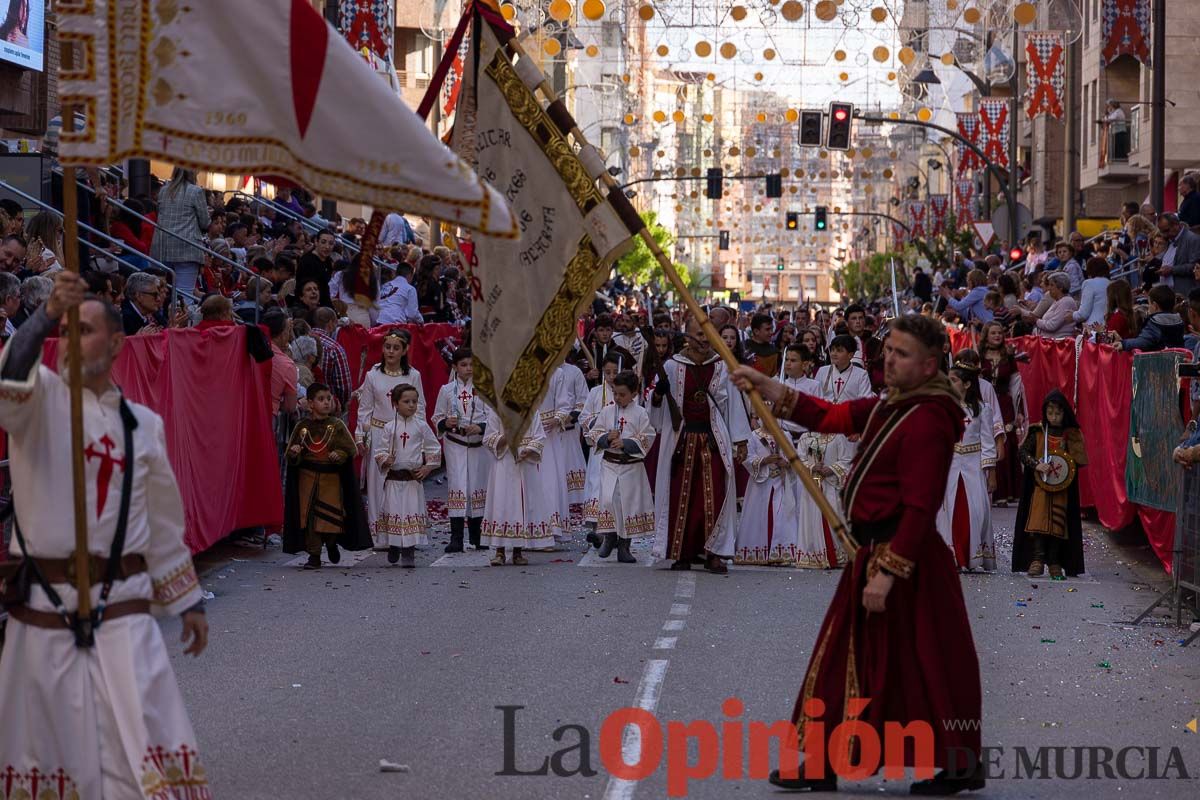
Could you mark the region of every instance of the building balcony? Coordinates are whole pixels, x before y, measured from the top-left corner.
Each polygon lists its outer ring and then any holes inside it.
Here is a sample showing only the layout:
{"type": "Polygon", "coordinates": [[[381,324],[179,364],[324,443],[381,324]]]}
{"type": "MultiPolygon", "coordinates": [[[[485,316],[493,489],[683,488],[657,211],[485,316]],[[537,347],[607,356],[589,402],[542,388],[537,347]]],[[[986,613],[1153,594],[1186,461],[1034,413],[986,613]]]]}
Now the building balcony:
{"type": "Polygon", "coordinates": [[[1102,181],[1117,183],[1127,183],[1145,178],[1147,170],[1131,162],[1130,157],[1132,132],[1127,124],[1123,130],[1114,130],[1111,123],[1105,125],[1099,144],[1097,178],[1102,181]]]}

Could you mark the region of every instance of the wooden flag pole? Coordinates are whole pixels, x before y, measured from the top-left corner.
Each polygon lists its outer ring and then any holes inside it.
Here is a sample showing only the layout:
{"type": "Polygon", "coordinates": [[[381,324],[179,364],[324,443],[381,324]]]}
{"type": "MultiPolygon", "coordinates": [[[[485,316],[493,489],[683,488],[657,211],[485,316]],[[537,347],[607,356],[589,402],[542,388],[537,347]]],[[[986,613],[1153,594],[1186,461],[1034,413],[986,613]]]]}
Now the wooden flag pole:
{"type": "MultiPolygon", "coordinates": [[[[70,405],[75,546],[74,554],[75,580],[77,595],[77,613],[81,626],[91,617],[91,597],[90,555],[88,547],[88,522],[86,502],[84,448],[83,442],[82,375],[79,311],[77,306],[67,311],[68,382],[70,405]]],[[[63,166],[64,257],[66,269],[78,274],[80,270],[77,216],[77,194],[76,171],[73,166],[63,166]]],[[[74,128],[74,107],[63,107],[63,132],[71,132],[74,128]]]]}
{"type": "MultiPolygon", "coordinates": [[[[801,460],[790,439],[785,433],[758,391],[752,388],[747,394],[755,413],[776,442],[780,453],[784,456],[819,509],[834,535],[841,543],[850,561],[855,557],[857,546],[840,514],[834,509],[801,460]]],[[[653,255],[692,316],[698,320],[707,339],[731,371],[739,365],[707,315],[688,290],[670,260],[661,249],[637,214],[639,221],[635,232],[628,214],[620,214],[632,231],[640,236],[653,255]]],[[[568,113],[548,81],[543,78],[538,87],[551,105],[557,104],[559,108],[548,111],[556,119],[570,119],[569,132],[581,148],[591,147],[568,113]]],[[[610,203],[616,198],[628,204],[620,187],[612,176],[605,171],[599,176],[609,192],[610,203]]],[[[514,36],[506,43],[514,54],[524,58],[530,58],[514,36]]]]}

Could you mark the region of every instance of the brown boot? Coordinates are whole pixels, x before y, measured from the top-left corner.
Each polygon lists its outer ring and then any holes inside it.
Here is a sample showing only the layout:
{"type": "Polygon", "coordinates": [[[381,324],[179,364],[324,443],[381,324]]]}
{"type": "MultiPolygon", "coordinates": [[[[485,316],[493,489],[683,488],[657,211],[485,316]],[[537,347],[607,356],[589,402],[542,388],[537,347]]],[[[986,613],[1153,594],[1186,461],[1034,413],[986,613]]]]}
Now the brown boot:
{"type": "Polygon", "coordinates": [[[490,566],[502,566],[506,564],[505,550],[501,547],[497,547],[494,555],[490,562],[490,566]]]}
{"type": "Polygon", "coordinates": [[[1060,564],[1049,564],[1049,572],[1051,577],[1057,579],[1061,579],[1065,578],[1064,571],[1060,564]]]}
{"type": "Polygon", "coordinates": [[[512,555],[511,563],[516,566],[526,566],[529,562],[522,554],[522,550],[519,548],[514,548],[512,555]]]}
{"type": "Polygon", "coordinates": [[[715,574],[726,574],[728,571],[728,567],[720,557],[711,553],[707,559],[705,567],[706,570],[715,574]]]}
{"type": "Polygon", "coordinates": [[[1038,577],[1043,575],[1044,571],[1044,565],[1042,561],[1034,559],[1036,560],[1031,561],[1027,574],[1030,577],[1038,577]]]}

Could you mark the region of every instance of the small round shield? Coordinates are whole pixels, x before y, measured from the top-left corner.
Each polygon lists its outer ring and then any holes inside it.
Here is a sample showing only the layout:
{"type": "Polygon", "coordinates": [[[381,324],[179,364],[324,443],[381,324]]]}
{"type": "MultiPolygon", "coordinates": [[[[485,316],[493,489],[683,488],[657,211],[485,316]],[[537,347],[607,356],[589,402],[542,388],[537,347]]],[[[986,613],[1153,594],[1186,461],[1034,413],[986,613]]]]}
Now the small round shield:
{"type": "Polygon", "coordinates": [[[1042,462],[1049,464],[1050,468],[1048,472],[1035,472],[1035,479],[1040,487],[1045,491],[1053,493],[1065,490],[1072,482],[1076,473],[1076,464],[1067,452],[1053,448],[1042,462]]]}

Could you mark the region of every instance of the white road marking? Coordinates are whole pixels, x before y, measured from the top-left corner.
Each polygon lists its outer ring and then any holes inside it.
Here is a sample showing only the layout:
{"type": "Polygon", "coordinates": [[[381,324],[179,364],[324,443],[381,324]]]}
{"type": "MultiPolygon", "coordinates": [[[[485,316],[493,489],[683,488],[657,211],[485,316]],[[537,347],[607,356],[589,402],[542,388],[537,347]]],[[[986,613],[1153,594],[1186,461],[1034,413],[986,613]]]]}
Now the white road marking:
{"type": "Polygon", "coordinates": [[[677,637],[671,636],[669,637],[657,637],[653,646],[654,649],[674,649],[677,641],[677,637]]]}
{"type": "MultiPolygon", "coordinates": [[[[653,714],[658,704],[665,675],[669,661],[665,660],[648,660],[638,687],[634,706],[653,714]]],[[[627,726],[623,732],[622,743],[622,759],[625,764],[637,764],[641,759],[641,747],[640,728],[636,726],[627,726]]],[[[603,796],[604,800],[629,800],[633,797],[637,782],[610,777],[603,796]]]]}
{"type": "Polygon", "coordinates": [[[666,631],[678,632],[683,630],[686,624],[686,620],[682,619],[668,619],[663,626],[663,630],[666,631]]]}
{"type": "Polygon", "coordinates": [[[686,616],[690,614],[690,605],[686,603],[673,603],[668,615],[673,616],[686,616]]]}
{"type": "Polygon", "coordinates": [[[694,597],[695,591],[695,580],[694,576],[686,576],[691,578],[690,582],[681,577],[676,589],[675,596],[682,598],[690,598],[694,597]]]}

